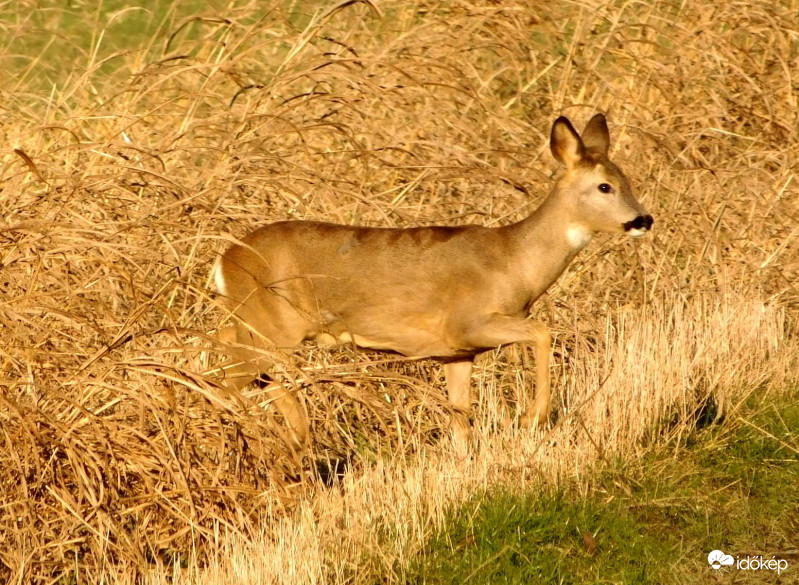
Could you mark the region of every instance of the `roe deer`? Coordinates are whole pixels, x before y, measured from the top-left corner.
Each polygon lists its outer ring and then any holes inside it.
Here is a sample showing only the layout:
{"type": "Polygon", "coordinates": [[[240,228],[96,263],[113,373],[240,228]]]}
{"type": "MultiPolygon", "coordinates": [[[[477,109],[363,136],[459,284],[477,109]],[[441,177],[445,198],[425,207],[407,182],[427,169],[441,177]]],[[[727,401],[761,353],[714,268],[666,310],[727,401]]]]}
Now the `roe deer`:
{"type": "MultiPolygon", "coordinates": [[[[394,351],[409,357],[430,357],[442,360],[449,399],[454,410],[450,425],[457,445],[466,445],[469,436],[470,380],[473,361],[478,353],[512,342],[534,342],[537,374],[535,400],[522,415],[521,424],[545,423],[550,413],[549,332],[544,324],[526,318],[534,301],[549,288],[596,232],[624,232],[633,237],[643,236],[651,227],[654,219],[634,197],[625,174],[608,159],[609,135],[605,117],[597,113],[588,123],[581,138],[567,118],[561,116],[553,123],[550,139],[551,153],[567,168],[547,198],[529,217],[515,224],[493,228],[476,225],[399,228],[362,227],[307,221],[281,221],[261,227],[227,250],[217,261],[214,277],[217,288],[234,321],[219,334],[233,342],[238,363],[227,369],[225,380],[228,387],[239,390],[269,369],[266,348],[292,348],[309,338],[325,344],[350,343],[367,348],[394,351]]],[[[297,448],[308,440],[307,418],[297,398],[275,380],[267,388],[291,430],[297,448]]]]}

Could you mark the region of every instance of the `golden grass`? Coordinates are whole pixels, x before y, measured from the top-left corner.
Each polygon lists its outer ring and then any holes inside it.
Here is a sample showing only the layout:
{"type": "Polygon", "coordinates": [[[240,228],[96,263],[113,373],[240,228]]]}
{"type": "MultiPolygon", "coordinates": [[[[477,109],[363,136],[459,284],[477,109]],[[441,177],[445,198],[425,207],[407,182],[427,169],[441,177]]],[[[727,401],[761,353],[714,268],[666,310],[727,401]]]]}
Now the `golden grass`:
{"type": "MultiPolygon", "coordinates": [[[[182,20],[166,18],[159,33],[124,52],[105,52],[102,13],[92,43],[72,62],[41,52],[2,77],[0,180],[0,563],[0,578],[19,583],[181,580],[181,575],[206,582],[344,582],[381,574],[392,583],[446,510],[478,487],[500,481],[532,486],[584,473],[609,453],[633,457],[642,443],[687,433],[709,397],[729,411],[750,392],[776,391],[797,381],[797,222],[799,5],[795,1],[734,3],[584,2],[416,2],[329,3],[306,15],[287,2],[244,3],[182,20]],[[211,333],[222,317],[209,290],[209,267],[226,243],[265,221],[293,217],[392,226],[474,222],[495,225],[519,219],[544,197],[556,167],[548,152],[548,126],[562,112],[582,124],[596,109],[609,112],[615,157],[656,219],[653,236],[640,242],[598,237],[536,309],[554,328],[559,423],[544,435],[527,435],[497,424],[520,388],[531,387],[531,362],[517,347],[485,355],[478,370],[477,452],[471,461],[455,462],[437,439],[447,411],[436,366],[426,362],[404,363],[382,354],[307,349],[285,360],[311,411],[318,460],[350,459],[350,468],[328,489],[316,478],[316,466],[290,458],[257,390],[231,397],[204,374],[224,358],[211,333]]],[[[9,55],[35,31],[21,19],[6,28],[9,55]]]]}

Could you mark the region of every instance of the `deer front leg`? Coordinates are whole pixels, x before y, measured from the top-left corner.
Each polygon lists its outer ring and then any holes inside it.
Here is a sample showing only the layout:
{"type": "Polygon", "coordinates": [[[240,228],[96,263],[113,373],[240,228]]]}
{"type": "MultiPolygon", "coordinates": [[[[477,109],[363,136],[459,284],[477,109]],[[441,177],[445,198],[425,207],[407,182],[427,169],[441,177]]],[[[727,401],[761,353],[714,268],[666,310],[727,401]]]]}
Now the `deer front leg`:
{"type": "Polygon", "coordinates": [[[520,418],[520,425],[529,426],[536,422],[540,425],[545,425],[550,414],[551,400],[549,365],[551,338],[547,327],[542,322],[496,314],[490,314],[478,317],[469,322],[463,331],[463,340],[467,347],[483,348],[494,347],[505,344],[528,341],[533,343],[535,347],[536,375],[536,392],[534,400],[520,418]]]}
{"type": "Polygon", "coordinates": [[[454,410],[450,423],[456,449],[465,455],[468,450],[469,430],[469,415],[471,407],[470,387],[473,358],[444,363],[444,372],[449,400],[454,410]]]}

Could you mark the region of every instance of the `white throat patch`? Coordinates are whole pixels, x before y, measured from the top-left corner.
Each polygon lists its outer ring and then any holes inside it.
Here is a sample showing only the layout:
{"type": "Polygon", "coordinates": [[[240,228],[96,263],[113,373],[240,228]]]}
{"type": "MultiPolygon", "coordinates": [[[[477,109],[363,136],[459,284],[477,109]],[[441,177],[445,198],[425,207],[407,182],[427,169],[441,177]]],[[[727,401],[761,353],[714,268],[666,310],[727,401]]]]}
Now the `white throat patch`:
{"type": "Polygon", "coordinates": [[[592,239],[593,235],[590,230],[586,229],[585,227],[578,224],[570,224],[567,229],[566,235],[569,245],[576,250],[580,250],[589,244],[592,239]]]}

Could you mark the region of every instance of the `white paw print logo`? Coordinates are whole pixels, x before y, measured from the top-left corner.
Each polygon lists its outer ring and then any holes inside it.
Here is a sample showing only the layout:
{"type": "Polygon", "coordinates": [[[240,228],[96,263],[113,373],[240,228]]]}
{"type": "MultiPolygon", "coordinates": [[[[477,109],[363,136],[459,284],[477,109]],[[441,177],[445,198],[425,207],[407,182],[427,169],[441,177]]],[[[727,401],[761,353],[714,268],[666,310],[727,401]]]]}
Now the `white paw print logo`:
{"type": "Polygon", "coordinates": [[[718,550],[712,550],[708,555],[708,561],[712,569],[717,570],[734,564],[734,558],[730,555],[725,555],[722,551],[718,550]]]}

